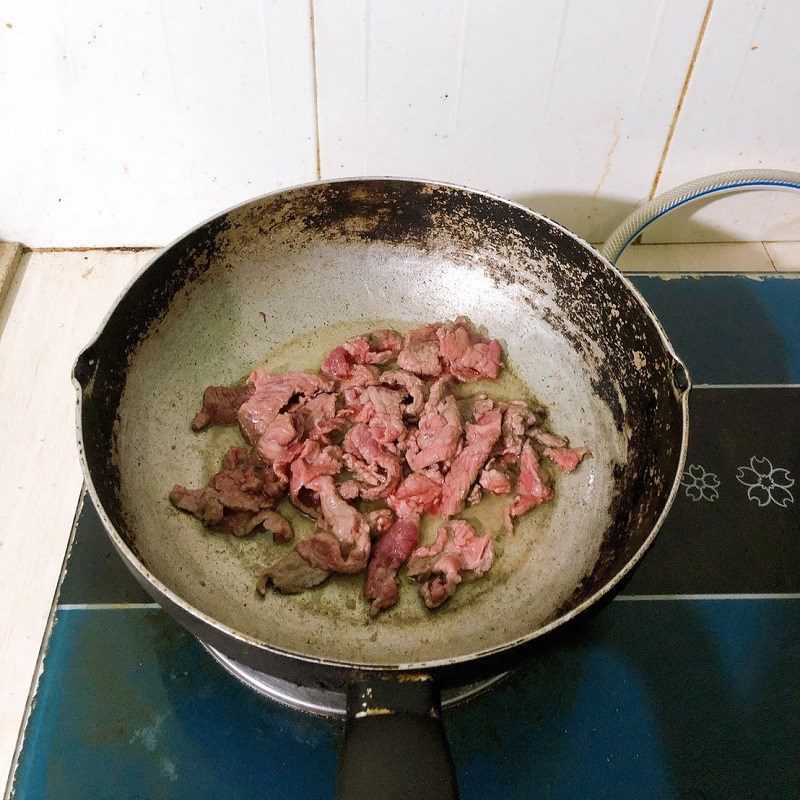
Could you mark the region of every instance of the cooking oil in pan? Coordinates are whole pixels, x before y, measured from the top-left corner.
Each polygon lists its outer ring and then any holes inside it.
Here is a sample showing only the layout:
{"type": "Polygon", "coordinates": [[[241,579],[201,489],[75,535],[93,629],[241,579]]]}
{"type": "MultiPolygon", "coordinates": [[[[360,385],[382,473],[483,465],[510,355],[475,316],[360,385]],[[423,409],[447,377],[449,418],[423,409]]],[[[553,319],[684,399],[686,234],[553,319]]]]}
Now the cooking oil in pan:
{"type": "MultiPolygon", "coordinates": [[[[487,494],[482,500],[459,515],[471,523],[479,534],[490,533],[494,540],[497,557],[489,573],[481,579],[465,581],[447,605],[435,613],[453,612],[506,581],[530,556],[537,543],[537,531],[548,527],[552,510],[549,503],[539,507],[516,521],[514,534],[506,534],[503,525],[504,512],[512,497],[487,494]]],[[[364,320],[335,325],[298,336],[266,354],[261,364],[272,373],[291,371],[317,371],[325,355],[347,338],[367,330],[391,328],[405,334],[413,325],[397,320],[364,320]]],[[[289,521],[295,532],[294,541],[284,545],[274,544],[268,534],[260,533],[246,539],[214,536],[216,543],[236,558],[253,576],[253,586],[263,569],[288,553],[297,542],[313,534],[314,523],[285,499],[277,508],[289,521]]],[[[345,619],[352,623],[367,620],[367,603],[362,599],[363,575],[335,575],[321,587],[289,599],[311,613],[345,619]]],[[[512,365],[506,365],[499,378],[454,385],[453,392],[462,402],[477,394],[484,394],[497,401],[521,400],[537,406],[536,399],[528,386],[515,372],[512,365]]],[[[430,614],[419,598],[416,584],[401,571],[401,598],[397,606],[383,615],[391,618],[393,624],[414,623],[430,614]]],[[[215,427],[208,430],[208,447],[204,460],[206,482],[218,469],[221,458],[232,445],[245,443],[237,427],[215,427]]],[[[443,518],[423,515],[420,540],[426,545],[434,540],[443,518]]]]}

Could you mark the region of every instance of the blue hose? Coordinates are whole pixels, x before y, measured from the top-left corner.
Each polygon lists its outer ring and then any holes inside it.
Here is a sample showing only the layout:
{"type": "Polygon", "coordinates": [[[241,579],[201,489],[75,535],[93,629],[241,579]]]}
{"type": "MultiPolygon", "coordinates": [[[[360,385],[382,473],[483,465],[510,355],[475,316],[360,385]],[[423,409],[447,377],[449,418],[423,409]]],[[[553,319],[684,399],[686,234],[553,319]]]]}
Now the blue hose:
{"type": "Polygon", "coordinates": [[[649,201],[638,208],[617,227],[599,251],[614,265],[624,250],[632,242],[654,221],[689,202],[707,195],[729,190],[761,186],[800,189],[800,173],[778,170],[744,170],[721,173],[697,179],[679,186],[649,201]]]}

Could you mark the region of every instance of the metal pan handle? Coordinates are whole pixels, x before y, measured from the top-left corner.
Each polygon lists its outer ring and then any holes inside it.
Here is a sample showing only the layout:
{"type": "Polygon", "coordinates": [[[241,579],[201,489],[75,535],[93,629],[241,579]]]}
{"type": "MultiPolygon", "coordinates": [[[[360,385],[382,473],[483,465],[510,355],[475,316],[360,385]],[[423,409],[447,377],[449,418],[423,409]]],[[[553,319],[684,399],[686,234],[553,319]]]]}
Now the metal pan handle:
{"type": "Polygon", "coordinates": [[[73,382],[83,389],[89,385],[97,369],[96,347],[94,342],[89,345],[77,357],[73,366],[72,375],[73,382]]]}
{"type": "Polygon", "coordinates": [[[339,760],[335,797],[340,800],[458,800],[459,794],[453,761],[442,722],[439,690],[430,674],[380,674],[356,679],[349,685],[345,734],[339,760]]]}
{"type": "Polygon", "coordinates": [[[691,379],[687,369],[683,361],[676,357],[674,357],[671,371],[672,375],[673,383],[678,394],[682,395],[688,392],[691,388],[691,379]]]}

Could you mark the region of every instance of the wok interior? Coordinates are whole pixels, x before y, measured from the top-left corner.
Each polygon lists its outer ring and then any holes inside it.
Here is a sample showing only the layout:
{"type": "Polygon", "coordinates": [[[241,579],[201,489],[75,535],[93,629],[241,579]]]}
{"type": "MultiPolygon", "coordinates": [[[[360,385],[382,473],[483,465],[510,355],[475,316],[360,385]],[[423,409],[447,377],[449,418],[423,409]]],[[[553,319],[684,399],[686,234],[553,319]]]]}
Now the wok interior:
{"type": "MultiPolygon", "coordinates": [[[[356,181],[297,189],[244,206],[204,226],[162,255],[132,288],[91,351],[95,371],[84,393],[84,441],[93,481],[111,519],[155,576],[198,610],[261,642],[305,654],[364,664],[404,664],[470,654],[527,635],[574,605],[617,573],[644,542],[667,499],[679,458],[681,417],[670,376],[671,361],[650,318],[614,274],[591,251],[551,223],[505,203],[460,189],[399,181],[356,181]],[[200,486],[216,469],[221,453],[240,436],[232,427],[193,434],[188,425],[205,386],[236,381],[266,359],[272,370],[316,369],[323,355],[345,337],[378,325],[408,326],[465,314],[503,342],[511,374],[489,392],[519,396],[519,378],[549,410],[553,429],[590,448],[593,455],[575,473],[558,477],[555,501],[519,519],[514,536],[497,535],[499,558],[487,578],[461,588],[452,601],[433,614],[424,609],[412,585],[404,586],[400,606],[372,621],[360,593],[361,577],[332,579],[321,589],[288,598],[273,592],[263,599],[254,592],[258,573],[285,551],[263,534],[245,541],[206,532],[197,521],[173,509],[166,497],[173,483],[200,486]]],[[[476,526],[500,534],[495,517],[478,511],[476,526]]],[[[312,527],[303,521],[296,526],[301,535],[312,527]]]]}

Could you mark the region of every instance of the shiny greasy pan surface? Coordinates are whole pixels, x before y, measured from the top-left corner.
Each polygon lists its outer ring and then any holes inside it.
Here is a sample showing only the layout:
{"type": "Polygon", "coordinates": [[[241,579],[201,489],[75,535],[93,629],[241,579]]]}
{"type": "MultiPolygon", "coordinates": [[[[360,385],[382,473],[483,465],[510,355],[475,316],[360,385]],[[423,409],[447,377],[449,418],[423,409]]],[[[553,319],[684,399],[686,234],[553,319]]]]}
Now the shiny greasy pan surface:
{"type": "MultiPolygon", "coordinates": [[[[196,228],[157,257],[131,284],[75,366],[79,435],[88,484],[113,542],[138,579],[183,625],[228,655],[252,667],[315,683],[334,684],[354,667],[427,670],[496,658],[556,627],[612,590],[648,547],[673,498],[686,446],[688,377],[655,318],[631,285],[591,247],[548,219],[507,201],[463,188],[413,180],[355,179],[292,188],[241,205],[196,228]],[[205,385],[235,382],[265,360],[272,369],[316,369],[324,353],[347,336],[381,324],[401,327],[465,314],[504,343],[509,377],[489,390],[500,396],[528,392],[549,408],[552,428],[593,453],[575,473],[557,478],[555,502],[520,519],[514,537],[498,534],[499,559],[486,579],[460,589],[455,599],[433,614],[424,609],[411,585],[397,608],[370,621],[356,579],[337,579],[301,596],[256,595],[257,573],[283,551],[263,534],[245,541],[206,532],[198,522],[172,508],[166,495],[174,482],[201,486],[238,432],[232,428],[194,433],[188,425],[205,385]]],[[[494,531],[491,515],[477,521],[494,531]]]]}

